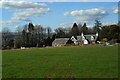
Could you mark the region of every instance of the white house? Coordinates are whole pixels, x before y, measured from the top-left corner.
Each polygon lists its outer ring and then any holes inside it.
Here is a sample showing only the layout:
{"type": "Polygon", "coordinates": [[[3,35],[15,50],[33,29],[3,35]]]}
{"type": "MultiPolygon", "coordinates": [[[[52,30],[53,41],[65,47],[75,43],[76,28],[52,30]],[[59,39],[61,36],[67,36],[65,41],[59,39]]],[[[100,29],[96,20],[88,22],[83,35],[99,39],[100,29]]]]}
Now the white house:
{"type": "Polygon", "coordinates": [[[77,37],[76,39],[73,35],[71,38],[71,40],[76,44],[74,45],[85,44],[95,43],[98,37],[98,33],[94,34],[85,35],[82,33],[81,32],[81,36],[77,36],[77,37]]]}

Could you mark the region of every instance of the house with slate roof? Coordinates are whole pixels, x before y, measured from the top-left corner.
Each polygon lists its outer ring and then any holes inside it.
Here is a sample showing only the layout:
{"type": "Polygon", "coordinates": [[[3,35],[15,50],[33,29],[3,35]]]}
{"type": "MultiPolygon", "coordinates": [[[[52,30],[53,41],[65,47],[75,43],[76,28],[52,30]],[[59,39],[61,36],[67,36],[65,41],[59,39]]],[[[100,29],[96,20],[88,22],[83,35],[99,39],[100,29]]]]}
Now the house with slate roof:
{"type": "Polygon", "coordinates": [[[71,40],[76,44],[74,45],[85,44],[95,44],[96,41],[98,37],[98,33],[94,34],[84,35],[82,32],[81,36],[77,36],[76,39],[73,35],[71,38],[71,40]]]}
{"type": "Polygon", "coordinates": [[[73,36],[70,38],[57,38],[53,41],[52,46],[55,47],[60,47],[68,45],[74,45],[72,44],[76,45],[87,44],[85,45],[90,44],[95,44],[98,37],[98,33],[94,34],[84,35],[82,32],[81,36],[75,36],[77,37],[73,36]]]}
{"type": "Polygon", "coordinates": [[[57,47],[66,46],[68,44],[74,44],[73,41],[72,42],[70,38],[57,38],[53,41],[52,45],[53,47],[57,47]]]}

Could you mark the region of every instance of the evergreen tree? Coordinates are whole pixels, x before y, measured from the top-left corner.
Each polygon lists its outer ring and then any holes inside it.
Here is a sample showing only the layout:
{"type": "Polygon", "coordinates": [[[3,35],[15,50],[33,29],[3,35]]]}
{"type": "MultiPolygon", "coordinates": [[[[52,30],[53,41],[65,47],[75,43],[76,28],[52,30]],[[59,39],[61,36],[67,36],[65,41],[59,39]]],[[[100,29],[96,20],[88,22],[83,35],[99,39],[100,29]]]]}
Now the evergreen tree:
{"type": "Polygon", "coordinates": [[[75,36],[79,35],[79,29],[76,23],[74,23],[72,28],[70,32],[71,37],[72,36],[75,36]]]}
{"type": "Polygon", "coordinates": [[[98,20],[95,20],[95,26],[96,32],[101,32],[99,31],[103,28],[100,27],[102,27],[102,23],[98,20]]]}

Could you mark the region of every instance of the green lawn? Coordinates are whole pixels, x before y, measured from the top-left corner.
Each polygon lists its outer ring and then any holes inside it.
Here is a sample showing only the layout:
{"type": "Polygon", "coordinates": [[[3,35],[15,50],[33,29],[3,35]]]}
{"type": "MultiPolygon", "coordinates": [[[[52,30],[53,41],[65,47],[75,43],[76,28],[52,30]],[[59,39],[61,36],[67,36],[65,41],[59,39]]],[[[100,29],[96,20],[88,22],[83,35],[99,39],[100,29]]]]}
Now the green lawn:
{"type": "Polygon", "coordinates": [[[4,50],[2,54],[3,62],[3,75],[2,73],[3,78],[71,78],[69,77],[76,78],[116,78],[118,73],[118,53],[117,51],[118,47],[116,46],[78,46],[74,47],[70,47],[52,48],[37,48],[21,50],[4,50]]]}

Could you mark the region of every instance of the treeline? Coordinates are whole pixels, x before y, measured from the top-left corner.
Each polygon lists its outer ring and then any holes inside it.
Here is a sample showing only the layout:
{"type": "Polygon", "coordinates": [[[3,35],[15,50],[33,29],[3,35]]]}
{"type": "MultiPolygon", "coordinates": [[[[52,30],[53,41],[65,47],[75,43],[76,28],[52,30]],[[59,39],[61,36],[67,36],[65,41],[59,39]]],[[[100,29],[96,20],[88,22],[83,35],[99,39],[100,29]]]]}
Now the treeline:
{"type": "Polygon", "coordinates": [[[101,22],[97,20],[96,19],[95,24],[93,27],[87,27],[87,25],[85,22],[82,26],[82,24],[78,24],[74,23],[72,27],[73,28],[69,27],[66,28],[60,27],[56,29],[55,28],[55,32],[52,32],[52,29],[50,27],[46,27],[46,28],[41,25],[34,25],[31,23],[24,25],[23,28],[19,27],[17,28],[16,32],[10,32],[9,29],[6,28],[2,30],[2,49],[21,48],[19,47],[41,47],[52,46],[52,42],[56,39],[54,38],[70,38],[72,36],[77,36],[82,34],[80,33],[86,34],[84,35],[91,34],[96,34],[98,31],[99,35],[98,40],[100,41],[105,38],[107,39],[107,41],[115,40],[119,40],[120,38],[120,34],[119,36],[120,30],[120,29],[118,25],[118,24],[109,25],[105,25],[103,26],[101,22]]]}
{"type": "Polygon", "coordinates": [[[31,23],[27,24],[29,25],[24,25],[23,29],[22,30],[19,28],[18,27],[17,31],[12,33],[11,31],[10,33],[8,29],[4,29],[2,32],[2,45],[3,49],[12,48],[28,47],[41,47],[52,46],[52,42],[53,42],[55,38],[55,34],[53,34],[51,29],[50,27],[44,28],[43,26],[39,25],[34,25],[31,23]]]}
{"type": "Polygon", "coordinates": [[[119,36],[120,32],[120,29],[119,24],[104,25],[101,24],[103,23],[99,22],[101,21],[95,20],[95,23],[92,28],[92,25],[91,27],[87,27],[87,25],[85,22],[82,26],[82,24],[78,24],[74,23],[72,28],[61,28],[61,27],[56,29],[55,31],[56,33],[56,37],[58,38],[63,37],[61,38],[75,36],[81,35],[82,32],[84,35],[95,34],[98,32],[99,33],[98,40],[101,41],[105,38],[108,40],[106,41],[116,40],[120,39],[120,34],[119,36]]]}

